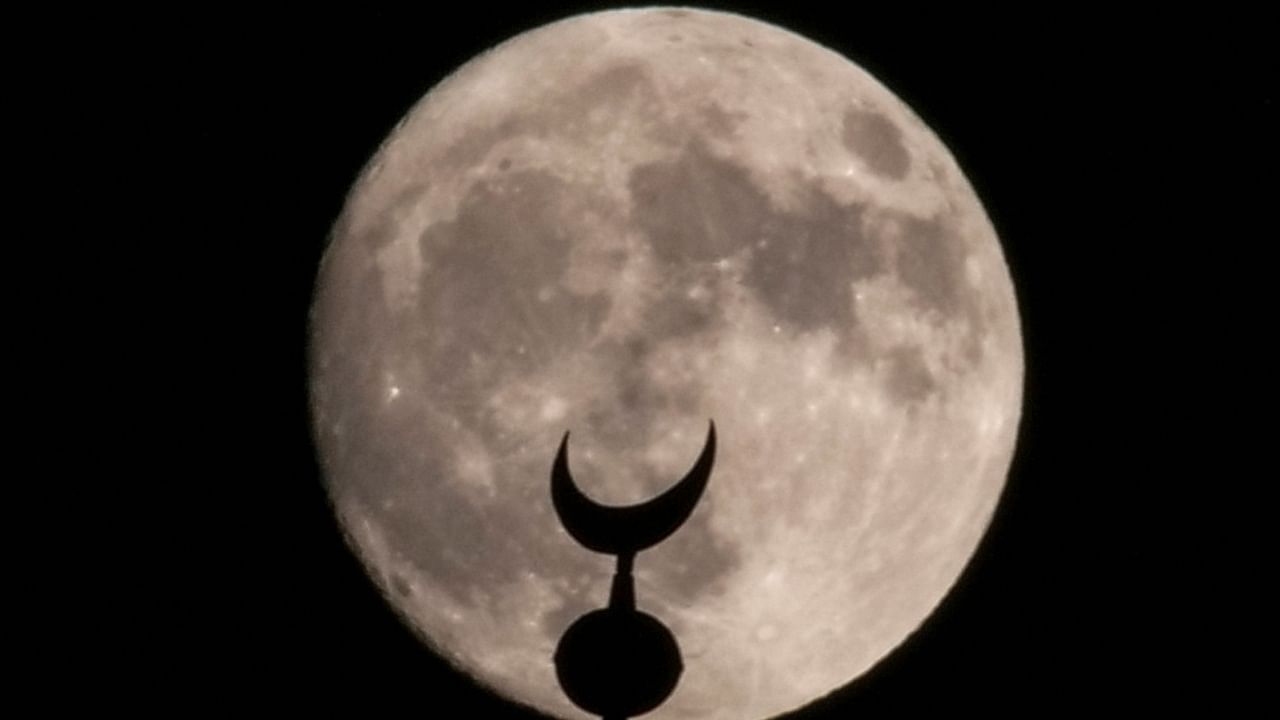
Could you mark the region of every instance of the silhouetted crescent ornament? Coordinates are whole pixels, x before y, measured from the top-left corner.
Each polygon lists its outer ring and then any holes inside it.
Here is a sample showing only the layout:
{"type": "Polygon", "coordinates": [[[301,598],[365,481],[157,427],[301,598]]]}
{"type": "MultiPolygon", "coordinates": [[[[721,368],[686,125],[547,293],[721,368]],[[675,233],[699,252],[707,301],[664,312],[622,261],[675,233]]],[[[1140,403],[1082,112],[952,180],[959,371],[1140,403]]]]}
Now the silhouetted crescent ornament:
{"type": "Polygon", "coordinates": [[[611,506],[598,503],[586,496],[575,484],[568,465],[567,450],[569,432],[565,433],[552,470],[552,500],[561,522],[572,537],[584,546],[596,552],[620,555],[633,554],[657,544],[669,536],[687,520],[703,493],[709,479],[715,455],[716,441],[715,426],[712,420],[702,452],[693,467],[683,479],[660,495],[646,502],[625,506],[611,506]]]}

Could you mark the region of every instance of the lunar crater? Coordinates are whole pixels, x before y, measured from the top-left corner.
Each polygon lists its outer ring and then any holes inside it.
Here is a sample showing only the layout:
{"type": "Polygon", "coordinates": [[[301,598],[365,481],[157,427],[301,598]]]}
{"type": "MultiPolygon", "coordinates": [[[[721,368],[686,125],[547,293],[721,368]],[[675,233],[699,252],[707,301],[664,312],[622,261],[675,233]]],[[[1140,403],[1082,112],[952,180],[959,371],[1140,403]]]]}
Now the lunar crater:
{"type": "Polygon", "coordinates": [[[911,158],[903,143],[901,131],[895,123],[883,115],[873,111],[857,107],[850,107],[845,113],[842,123],[842,139],[847,149],[856,155],[874,172],[890,180],[903,180],[910,169],[911,158]]]}

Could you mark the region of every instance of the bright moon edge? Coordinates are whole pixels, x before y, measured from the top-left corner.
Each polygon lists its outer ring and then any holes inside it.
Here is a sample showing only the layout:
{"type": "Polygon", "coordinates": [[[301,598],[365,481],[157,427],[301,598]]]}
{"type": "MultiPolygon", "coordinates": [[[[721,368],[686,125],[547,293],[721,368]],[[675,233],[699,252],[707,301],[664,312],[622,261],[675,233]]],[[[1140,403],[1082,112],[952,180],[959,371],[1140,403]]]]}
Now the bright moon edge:
{"type": "Polygon", "coordinates": [[[579,16],[518,36],[467,64],[425,97],[393,132],[352,192],[323,262],[313,317],[313,409],[326,476],[344,530],[392,605],[439,654],[508,698],[564,717],[584,717],[558,693],[549,661],[559,631],[607,594],[609,562],[573,546],[547,512],[548,437],[572,426],[584,441],[583,486],[603,500],[641,499],[671,480],[708,416],[722,427],[724,457],[691,524],[637,562],[639,602],[677,631],[687,668],[674,697],[650,717],[764,717],[797,708],[859,676],[916,630],[954,584],[990,521],[1011,459],[1021,400],[1021,335],[1010,281],[991,223],[947,150],[899,100],[850,62],[791,33],[738,16],[700,11],[639,10],[579,16]],[[466,280],[504,278],[494,259],[506,253],[541,284],[507,279],[505,316],[466,292],[466,280]],[[503,234],[503,221],[545,242],[449,254],[471,227],[503,234]],[[661,240],[691,216],[680,196],[692,197],[706,227],[683,250],[661,240]],[[824,222],[858,235],[846,245],[872,249],[861,261],[818,237],[824,222]],[[806,258],[771,277],[760,258],[787,259],[786,238],[802,237],[806,258]],[[537,314],[510,320],[510,307],[570,308],[571,321],[548,327],[537,314]],[[474,332],[432,311],[450,305],[473,312],[474,332]],[[831,253],[848,263],[844,290],[828,288],[831,253]],[[639,395],[622,414],[613,384],[622,376],[639,395]],[[752,226],[794,231],[749,239],[752,226]],[[565,341],[549,351],[538,333],[565,341]],[[555,353],[555,364],[524,356],[555,353]]]}

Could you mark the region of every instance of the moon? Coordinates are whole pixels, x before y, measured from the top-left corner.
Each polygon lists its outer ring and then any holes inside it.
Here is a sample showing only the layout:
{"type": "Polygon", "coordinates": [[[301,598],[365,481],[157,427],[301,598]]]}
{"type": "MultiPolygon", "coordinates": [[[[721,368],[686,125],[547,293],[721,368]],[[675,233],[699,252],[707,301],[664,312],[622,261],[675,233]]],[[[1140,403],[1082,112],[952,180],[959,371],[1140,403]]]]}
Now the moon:
{"type": "Polygon", "coordinates": [[[433,651],[507,698],[562,718],[586,718],[558,688],[552,658],[558,638],[576,618],[607,603],[613,559],[578,546],[559,524],[550,499],[549,475],[559,442],[571,430],[575,480],[596,502],[629,505],[656,496],[682,476],[701,450],[709,418],[719,437],[715,468],[700,504],[679,531],[635,559],[637,606],[672,628],[686,667],[675,691],[651,718],[760,719],[801,707],[862,675],[918,629],[955,583],[991,520],[1011,463],[1021,406],[1023,354],[1016,299],[998,238],[977,196],[947,148],[901,100],[851,61],[787,30],[729,13],[647,8],[580,15],[527,32],[468,62],[418,102],[385,141],[350,192],[320,266],[312,310],[311,389],[316,442],[337,521],[390,604],[433,651]]]}

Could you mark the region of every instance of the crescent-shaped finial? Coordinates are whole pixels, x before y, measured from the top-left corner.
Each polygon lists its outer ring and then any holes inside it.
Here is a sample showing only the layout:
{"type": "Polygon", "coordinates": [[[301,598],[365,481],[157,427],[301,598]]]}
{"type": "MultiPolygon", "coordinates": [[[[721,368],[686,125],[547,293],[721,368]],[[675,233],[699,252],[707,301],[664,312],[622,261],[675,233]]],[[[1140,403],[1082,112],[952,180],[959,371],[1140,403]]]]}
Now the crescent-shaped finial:
{"type": "Polygon", "coordinates": [[[688,519],[707,485],[714,460],[716,445],[715,425],[711,420],[704,447],[693,467],[683,479],[657,497],[642,503],[626,506],[611,506],[598,503],[588,497],[576,486],[569,469],[567,455],[568,431],[563,437],[551,474],[552,500],[561,522],[572,537],[585,547],[597,552],[620,555],[633,554],[652,546],[667,538],[688,519]]]}

